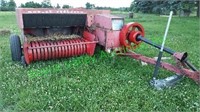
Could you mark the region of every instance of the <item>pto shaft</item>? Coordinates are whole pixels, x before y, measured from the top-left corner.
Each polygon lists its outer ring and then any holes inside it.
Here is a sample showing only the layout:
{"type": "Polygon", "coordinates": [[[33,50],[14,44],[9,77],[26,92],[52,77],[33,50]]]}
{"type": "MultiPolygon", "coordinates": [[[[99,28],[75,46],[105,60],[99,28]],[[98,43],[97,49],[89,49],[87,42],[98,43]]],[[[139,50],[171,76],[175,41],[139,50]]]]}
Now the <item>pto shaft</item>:
{"type": "MultiPolygon", "coordinates": [[[[159,49],[161,48],[161,45],[156,44],[152,42],[153,41],[146,39],[148,38],[145,38],[140,35],[138,37],[137,35],[137,39],[136,37],[137,41],[142,41],[146,43],[159,49]]],[[[176,52],[174,51],[169,48],[164,47],[163,50],[164,51],[172,55],[176,52]]]]}
{"type": "MultiPolygon", "coordinates": [[[[148,39],[143,37],[143,36],[140,35],[136,37],[137,42],[138,41],[142,41],[150,45],[155,47],[156,48],[160,49],[161,47],[162,46],[154,43],[150,40],[148,40],[148,39]]],[[[163,51],[171,55],[172,55],[176,52],[171,49],[166,47],[165,47],[164,46],[163,51]]],[[[186,58],[184,61],[193,71],[197,71],[197,70],[186,58]]]]}

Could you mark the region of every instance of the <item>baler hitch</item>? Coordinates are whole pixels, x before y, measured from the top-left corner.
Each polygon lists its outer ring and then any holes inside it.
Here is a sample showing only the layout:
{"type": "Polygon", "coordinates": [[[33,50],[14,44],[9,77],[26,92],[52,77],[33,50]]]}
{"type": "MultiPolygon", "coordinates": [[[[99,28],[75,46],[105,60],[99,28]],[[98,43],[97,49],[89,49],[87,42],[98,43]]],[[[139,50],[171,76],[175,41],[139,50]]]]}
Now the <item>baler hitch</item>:
{"type": "MultiPolygon", "coordinates": [[[[178,75],[174,75],[170,77],[165,78],[167,79],[156,80],[157,85],[153,85],[162,88],[160,87],[166,86],[170,86],[175,84],[178,80],[182,78],[182,76],[186,76],[192,79],[198,83],[200,84],[200,73],[196,68],[196,67],[189,62],[187,58],[188,56],[187,52],[182,53],[176,52],[170,48],[164,47],[163,51],[173,56],[175,59],[177,63],[177,66],[175,66],[165,62],[161,62],[160,66],[163,68],[176,73],[178,75]],[[164,84],[166,85],[161,85],[164,84]]],[[[137,60],[140,60],[147,63],[155,65],[156,64],[156,60],[152,58],[147,57],[140,54],[137,54],[129,50],[127,53],[119,53],[119,55],[128,56],[137,60]]],[[[141,41],[154,47],[160,49],[161,47],[161,46],[154,43],[146,38],[145,38],[141,35],[139,35],[136,37],[137,41],[141,41]]]]}
{"type": "MultiPolygon", "coordinates": [[[[187,52],[182,53],[178,53],[169,48],[165,47],[164,47],[163,51],[167,53],[176,57],[179,61],[183,62],[188,65],[188,67],[194,71],[197,71],[197,69],[189,62],[187,58],[188,54],[187,52]]],[[[140,41],[146,42],[145,43],[150,45],[156,48],[160,49],[161,47],[161,46],[154,43],[146,38],[145,38],[140,35],[138,37],[137,35],[137,40],[140,41]]]]}
{"type": "MultiPolygon", "coordinates": [[[[163,51],[173,56],[175,59],[177,63],[177,65],[174,70],[170,70],[168,65],[168,68],[166,65],[165,69],[172,71],[176,73],[176,75],[171,76],[164,79],[159,79],[154,81],[156,82],[151,82],[149,83],[154,84],[154,86],[158,89],[160,89],[167,86],[167,87],[170,86],[174,85],[175,83],[179,81],[182,77],[181,75],[184,75],[194,80],[198,83],[200,84],[200,73],[196,68],[196,67],[189,62],[187,56],[188,58],[188,53],[186,52],[181,53],[173,51],[172,49],[164,47],[163,51]],[[190,68],[188,69],[187,69],[185,68],[190,68]],[[191,69],[192,70],[188,70],[190,69],[191,69]],[[165,85],[162,85],[163,84],[165,85]]],[[[155,47],[156,48],[160,49],[161,47],[161,46],[156,44],[145,38],[140,35],[137,38],[137,40],[142,41],[150,45],[155,47]]],[[[162,63],[161,66],[164,67],[166,63],[162,63]]],[[[154,64],[156,64],[155,62],[154,64]]]]}
{"type": "MultiPolygon", "coordinates": [[[[165,47],[164,46],[163,51],[173,56],[176,61],[176,65],[174,65],[164,62],[160,62],[160,67],[173,72],[177,74],[172,76],[164,79],[160,79],[156,80],[155,81],[153,86],[157,88],[157,89],[161,89],[165,87],[168,87],[173,85],[177,82],[184,76],[186,76],[192,79],[198,83],[200,83],[200,72],[189,62],[187,58],[188,56],[187,52],[182,52],[184,53],[177,52],[169,48],[165,47]]],[[[154,58],[150,58],[142,55],[140,54],[136,54],[136,53],[131,51],[132,47],[134,49],[137,47],[143,42],[154,47],[158,49],[161,49],[161,45],[154,43],[148,39],[144,37],[144,28],[138,23],[127,23],[122,29],[120,33],[120,42],[124,47],[128,49],[127,52],[119,53],[117,54],[124,56],[128,56],[137,60],[142,60],[140,61],[145,62],[151,64],[156,65],[156,61],[154,58]]]]}

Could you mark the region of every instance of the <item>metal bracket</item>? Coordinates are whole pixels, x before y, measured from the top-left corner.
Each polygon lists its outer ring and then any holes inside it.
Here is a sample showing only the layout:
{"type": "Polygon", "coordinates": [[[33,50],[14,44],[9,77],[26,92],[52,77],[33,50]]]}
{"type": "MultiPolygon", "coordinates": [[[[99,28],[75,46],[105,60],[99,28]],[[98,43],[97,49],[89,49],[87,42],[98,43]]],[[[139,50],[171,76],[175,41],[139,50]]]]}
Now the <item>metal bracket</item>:
{"type": "Polygon", "coordinates": [[[150,81],[150,85],[157,89],[157,90],[161,90],[165,88],[168,88],[173,86],[183,78],[183,75],[179,75],[177,74],[172,76],[171,76],[164,79],[154,79],[150,81]]]}

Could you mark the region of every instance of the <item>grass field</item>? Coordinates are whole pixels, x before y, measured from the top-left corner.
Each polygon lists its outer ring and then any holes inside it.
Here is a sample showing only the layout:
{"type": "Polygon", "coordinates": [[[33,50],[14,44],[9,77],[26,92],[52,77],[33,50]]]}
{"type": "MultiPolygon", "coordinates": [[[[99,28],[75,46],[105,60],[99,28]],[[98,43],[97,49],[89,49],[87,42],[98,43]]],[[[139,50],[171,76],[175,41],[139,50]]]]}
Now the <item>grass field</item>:
{"type": "MultiPolygon", "coordinates": [[[[0,35],[0,98],[0,111],[118,111],[183,111],[187,112],[192,111],[200,111],[200,90],[198,85],[193,81],[187,78],[183,80],[174,87],[159,91],[152,88],[148,83],[152,75],[154,67],[150,65],[146,66],[142,66],[140,62],[127,57],[112,57],[108,54],[102,51],[97,51],[95,55],[91,57],[87,56],[83,56],[64,59],[38,62],[33,63],[26,68],[23,68],[21,64],[16,62],[11,62],[11,55],[9,45],[9,35],[0,35]]],[[[180,51],[187,51],[189,54],[189,58],[194,65],[199,69],[200,67],[200,55],[199,51],[200,47],[199,23],[199,19],[195,17],[184,18],[174,17],[172,20],[166,45],[175,50],[180,51]]],[[[162,39],[167,21],[167,17],[162,17],[155,15],[146,15],[136,14],[134,19],[126,19],[126,22],[130,22],[135,21],[141,23],[145,29],[146,37],[161,45],[162,39]]],[[[17,26],[14,12],[0,12],[0,29],[10,29],[12,33],[20,34],[20,31],[17,26]]],[[[151,57],[157,56],[158,52],[159,51],[147,45],[143,44],[135,51],[151,57]]],[[[159,72],[163,76],[171,76],[173,73],[163,70],[159,72]]],[[[164,54],[165,57],[170,55],[164,54]]]]}

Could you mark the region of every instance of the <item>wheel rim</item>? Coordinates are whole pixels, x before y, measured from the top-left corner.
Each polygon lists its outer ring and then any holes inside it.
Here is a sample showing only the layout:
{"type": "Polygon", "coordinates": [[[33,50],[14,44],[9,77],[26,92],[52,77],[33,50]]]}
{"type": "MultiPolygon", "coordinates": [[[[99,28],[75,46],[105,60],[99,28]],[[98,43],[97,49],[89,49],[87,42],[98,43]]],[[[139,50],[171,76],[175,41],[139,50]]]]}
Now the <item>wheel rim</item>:
{"type": "Polygon", "coordinates": [[[142,35],[144,37],[145,34],[144,29],[141,24],[134,22],[130,23],[129,23],[124,26],[120,32],[120,44],[126,47],[130,47],[131,46],[131,42],[135,44],[134,46],[136,47],[137,46],[141,43],[141,41],[137,41],[136,38],[138,35],[142,35]]]}

